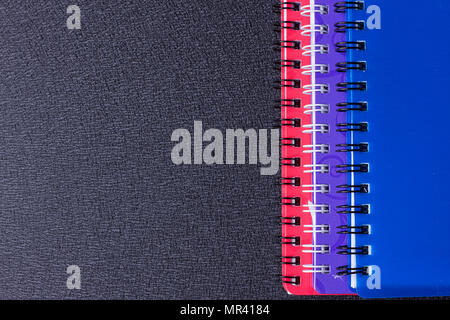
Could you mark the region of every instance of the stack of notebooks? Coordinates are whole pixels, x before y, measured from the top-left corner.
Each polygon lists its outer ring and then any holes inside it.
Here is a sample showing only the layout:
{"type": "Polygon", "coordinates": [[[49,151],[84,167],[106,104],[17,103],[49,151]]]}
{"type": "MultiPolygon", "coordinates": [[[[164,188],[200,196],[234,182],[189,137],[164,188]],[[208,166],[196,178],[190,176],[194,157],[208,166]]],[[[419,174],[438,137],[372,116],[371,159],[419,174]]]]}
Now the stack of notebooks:
{"type": "Polygon", "coordinates": [[[324,0],[110,1],[79,1],[75,4],[42,0],[3,0],[0,4],[0,270],[0,299],[291,299],[320,295],[351,295],[355,298],[443,296],[450,295],[450,186],[450,148],[447,118],[450,114],[450,51],[447,20],[449,0],[373,0],[357,1],[324,0]]]}
{"type": "Polygon", "coordinates": [[[447,23],[444,17],[450,8],[449,1],[435,0],[427,2],[427,9],[418,14],[415,10],[417,1],[360,1],[305,0],[284,2],[277,6],[281,15],[281,44],[281,83],[282,158],[283,280],[286,291],[292,294],[357,294],[364,298],[435,296],[450,294],[449,211],[450,148],[448,131],[450,67],[447,23]]]}

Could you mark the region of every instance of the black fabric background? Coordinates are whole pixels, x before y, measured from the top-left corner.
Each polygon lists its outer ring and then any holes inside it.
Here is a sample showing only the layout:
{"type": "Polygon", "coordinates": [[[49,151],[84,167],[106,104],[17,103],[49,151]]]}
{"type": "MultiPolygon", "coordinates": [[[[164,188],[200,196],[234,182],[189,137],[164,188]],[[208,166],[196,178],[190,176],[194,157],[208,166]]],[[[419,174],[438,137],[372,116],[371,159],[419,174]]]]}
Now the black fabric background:
{"type": "Polygon", "coordinates": [[[280,282],[280,216],[278,176],[262,177],[257,166],[174,166],[170,158],[172,131],[180,127],[193,131],[193,120],[202,120],[205,128],[271,128],[279,112],[272,107],[279,94],[272,87],[272,81],[279,78],[279,73],[271,68],[278,53],[272,51],[272,43],[278,38],[271,25],[279,18],[272,11],[273,1],[249,0],[146,1],[130,0],[86,1],[3,0],[0,6],[0,263],[0,298],[91,299],[289,299],[280,282]],[[72,263],[82,268],[82,291],[67,290],[65,268],[72,263]],[[80,5],[82,13],[82,30],[76,31],[66,29],[66,7],[72,4],[80,5]]]}

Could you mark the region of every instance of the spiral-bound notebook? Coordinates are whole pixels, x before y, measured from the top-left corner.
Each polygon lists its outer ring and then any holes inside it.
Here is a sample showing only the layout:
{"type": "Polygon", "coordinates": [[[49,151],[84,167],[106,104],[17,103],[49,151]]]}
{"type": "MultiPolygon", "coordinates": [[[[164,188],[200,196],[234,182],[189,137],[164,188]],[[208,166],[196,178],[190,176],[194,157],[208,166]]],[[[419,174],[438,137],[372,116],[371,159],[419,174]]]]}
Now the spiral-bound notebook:
{"type": "Polygon", "coordinates": [[[450,72],[447,13],[450,9],[450,1],[430,0],[419,14],[417,8],[423,2],[400,0],[333,1],[317,0],[299,3],[285,2],[281,3],[282,51],[282,117],[288,128],[282,131],[283,146],[282,155],[293,168],[283,170],[283,214],[285,225],[283,229],[284,282],[286,291],[293,294],[355,293],[363,297],[408,297],[450,295],[449,215],[450,150],[448,125],[450,72]],[[302,126],[294,129],[295,118],[300,119],[302,126]],[[348,285],[337,286],[343,278],[348,285]]]}
{"type": "Polygon", "coordinates": [[[226,138],[227,130],[250,130],[263,140],[266,129],[269,153],[271,140],[278,142],[278,135],[270,136],[274,119],[279,119],[279,110],[272,108],[277,95],[272,82],[280,78],[272,66],[277,54],[271,48],[277,37],[272,25],[280,19],[271,9],[275,2],[255,0],[188,1],[184,0],[82,0],[72,1],[34,0],[1,0],[0,5],[0,268],[0,299],[283,299],[288,297],[281,285],[280,247],[278,163],[274,157],[271,175],[261,175],[261,167],[247,160],[243,163],[197,163],[198,152],[212,143],[206,140],[207,132],[226,138]],[[172,160],[172,153],[181,137],[185,137],[190,156],[183,164],[172,160]]]}
{"type": "Polygon", "coordinates": [[[359,295],[363,297],[389,297],[450,295],[449,208],[450,154],[446,118],[450,105],[450,67],[446,17],[450,4],[447,0],[413,1],[402,0],[354,1],[322,0],[263,1],[257,0],[188,1],[183,0],[113,1],[80,0],[75,4],[45,0],[3,0],[0,6],[0,299],[151,299],[282,299],[302,295],[359,295]]]}
{"type": "Polygon", "coordinates": [[[338,213],[347,201],[346,195],[337,192],[337,187],[346,183],[345,164],[346,154],[329,147],[331,143],[337,144],[346,143],[346,128],[338,128],[339,124],[345,122],[345,113],[330,107],[346,100],[346,95],[335,91],[336,84],[345,80],[345,73],[337,71],[329,66],[346,60],[345,54],[332,49],[335,41],[345,41],[345,34],[329,32],[329,27],[345,19],[345,13],[333,11],[334,1],[324,1],[315,4],[303,1],[302,3],[288,2],[281,2],[281,57],[282,133],[282,162],[284,168],[282,172],[283,222],[283,272],[286,291],[295,294],[350,294],[347,278],[336,269],[346,263],[346,257],[336,254],[336,248],[346,244],[346,230],[335,232],[339,226],[346,225],[347,217],[338,213]],[[338,134],[333,135],[329,134],[338,130],[338,134]]]}

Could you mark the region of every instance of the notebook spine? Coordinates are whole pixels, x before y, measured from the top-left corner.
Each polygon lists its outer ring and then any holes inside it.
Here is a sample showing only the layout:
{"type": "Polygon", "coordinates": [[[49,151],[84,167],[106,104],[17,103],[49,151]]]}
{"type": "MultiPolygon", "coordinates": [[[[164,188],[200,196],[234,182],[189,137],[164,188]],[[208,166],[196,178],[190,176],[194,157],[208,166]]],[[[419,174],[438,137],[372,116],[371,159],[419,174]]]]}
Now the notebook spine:
{"type": "MultiPolygon", "coordinates": [[[[293,71],[288,75],[298,75],[297,71],[302,70],[302,60],[297,58],[298,54],[291,57],[287,57],[287,51],[299,52],[303,49],[301,39],[292,37],[292,39],[286,36],[286,30],[297,31],[301,31],[301,21],[296,19],[293,13],[300,13],[302,10],[300,2],[292,1],[293,2],[282,1],[273,7],[274,12],[279,18],[281,15],[281,21],[274,24],[276,32],[280,32],[280,41],[274,44],[274,50],[280,51],[280,60],[274,61],[274,68],[281,72],[281,79],[275,83],[275,88],[281,91],[282,100],[276,102],[275,107],[281,109],[282,116],[277,121],[276,127],[283,129],[288,127],[301,128],[302,122],[300,118],[292,117],[292,113],[288,115],[282,110],[289,109],[301,110],[303,106],[301,97],[298,96],[286,97],[286,88],[298,89],[302,90],[302,79],[298,78],[287,78],[287,70],[293,71]],[[292,13],[289,17],[287,13],[292,13]]],[[[299,273],[285,272],[286,267],[296,269],[302,266],[303,260],[301,254],[293,254],[291,250],[286,250],[287,247],[292,248],[300,246],[302,242],[301,237],[296,232],[292,233],[284,232],[288,228],[295,230],[302,227],[302,218],[300,214],[287,215],[283,214],[288,210],[282,210],[281,223],[283,230],[283,234],[281,238],[281,244],[283,247],[283,253],[281,257],[281,263],[284,267],[282,276],[281,277],[283,284],[290,286],[302,286],[304,282],[299,273]]],[[[283,150],[287,148],[296,149],[302,147],[302,141],[300,137],[282,135],[287,130],[282,130],[281,144],[282,152],[281,164],[282,168],[288,168],[298,169],[302,167],[301,157],[294,153],[289,156],[284,156],[283,150]]],[[[297,188],[301,187],[302,183],[302,177],[294,175],[285,175],[286,170],[282,170],[281,184],[282,188],[290,187],[297,188]]],[[[285,207],[296,208],[301,206],[301,198],[294,194],[282,195],[281,205],[285,207]]]]}
{"type": "MultiPolygon", "coordinates": [[[[354,216],[359,215],[365,215],[370,213],[370,205],[363,203],[361,195],[369,193],[370,189],[369,184],[356,182],[354,175],[368,173],[370,168],[368,163],[355,163],[351,160],[349,164],[344,164],[337,167],[338,172],[350,174],[349,184],[337,186],[338,193],[350,195],[349,204],[338,206],[337,213],[349,215],[348,221],[355,221],[354,216]]],[[[338,83],[336,91],[347,93],[347,101],[339,102],[336,107],[338,112],[344,112],[349,114],[348,119],[353,119],[352,113],[366,112],[368,107],[366,101],[353,101],[352,92],[363,92],[367,90],[367,81],[351,81],[352,77],[350,76],[350,81],[338,83]]],[[[353,256],[370,254],[370,246],[356,244],[356,237],[369,235],[370,231],[370,225],[362,225],[351,224],[338,227],[338,233],[350,235],[349,244],[337,248],[337,254],[353,256]]],[[[359,138],[359,133],[368,132],[369,127],[367,122],[338,123],[336,131],[341,132],[347,132],[350,137],[349,143],[336,145],[337,152],[356,153],[369,153],[369,144],[365,142],[354,141],[354,135],[359,138]]],[[[365,41],[348,38],[344,41],[335,43],[335,49],[339,52],[346,53],[348,58],[352,56],[351,51],[365,51],[366,47],[365,41]]],[[[337,71],[350,74],[366,71],[367,61],[355,61],[347,60],[336,64],[337,71]]],[[[366,24],[362,21],[342,21],[335,24],[335,33],[346,33],[350,30],[357,35],[357,30],[364,30],[366,24]]],[[[364,10],[364,1],[337,1],[334,10],[340,13],[349,13],[354,10],[364,10]]],[[[350,261],[349,265],[338,266],[338,275],[368,274],[368,268],[363,266],[357,266],[350,261]]],[[[353,160],[354,157],[347,157],[353,160]]]]}
{"type": "Polygon", "coordinates": [[[280,43],[275,44],[275,49],[281,51],[281,59],[275,62],[275,68],[281,71],[281,80],[276,82],[276,88],[282,90],[282,99],[276,105],[283,110],[277,126],[282,128],[281,140],[282,150],[281,164],[283,168],[281,180],[282,190],[282,216],[283,234],[282,239],[283,253],[281,259],[283,270],[282,280],[288,292],[296,294],[316,294],[312,274],[329,273],[329,266],[316,264],[313,256],[330,253],[330,245],[313,242],[313,235],[331,232],[328,224],[317,225],[311,218],[311,212],[318,214],[329,214],[329,204],[319,204],[311,202],[312,194],[329,192],[329,185],[319,184],[311,180],[311,172],[329,174],[329,165],[320,163],[313,163],[311,160],[314,154],[327,153],[330,145],[312,143],[311,136],[330,132],[327,124],[312,123],[311,119],[316,112],[328,112],[329,105],[311,103],[312,94],[329,92],[329,87],[325,84],[312,84],[310,80],[313,73],[328,72],[328,66],[311,62],[312,53],[327,54],[329,49],[327,45],[310,43],[311,34],[328,32],[328,26],[311,22],[310,16],[316,14],[327,14],[328,6],[317,4],[312,4],[308,1],[282,1],[273,8],[276,14],[281,15],[281,22],[275,24],[275,31],[282,33],[280,43]]]}
{"type": "MultiPolygon", "coordinates": [[[[310,64],[301,66],[304,74],[315,80],[304,86],[304,94],[312,96],[311,103],[304,106],[304,113],[310,115],[312,121],[304,127],[303,132],[310,135],[312,139],[311,144],[305,147],[305,153],[311,154],[312,162],[304,166],[304,173],[312,176],[311,185],[303,185],[303,195],[312,194],[311,201],[307,206],[307,213],[316,217],[309,230],[305,231],[314,234],[312,244],[304,244],[304,252],[313,254],[313,262],[304,266],[303,272],[321,275],[330,274],[330,265],[328,261],[321,261],[320,257],[331,253],[331,244],[328,237],[322,239],[319,235],[326,235],[333,231],[330,227],[329,220],[324,218],[331,213],[329,198],[321,197],[330,193],[330,187],[329,180],[321,180],[319,176],[331,174],[330,164],[323,155],[330,153],[330,145],[325,137],[330,131],[329,120],[318,115],[329,113],[329,104],[321,102],[317,97],[330,94],[330,84],[324,81],[322,82],[316,77],[320,74],[329,74],[330,69],[328,64],[318,62],[319,55],[329,55],[329,44],[323,43],[324,39],[319,36],[329,34],[329,27],[319,16],[328,15],[329,6],[316,2],[303,6],[303,15],[315,18],[310,20],[310,24],[304,27],[307,33],[315,41],[309,46],[305,47],[304,54],[314,56],[310,64]]],[[[316,279],[313,284],[316,288],[316,279]]]]}

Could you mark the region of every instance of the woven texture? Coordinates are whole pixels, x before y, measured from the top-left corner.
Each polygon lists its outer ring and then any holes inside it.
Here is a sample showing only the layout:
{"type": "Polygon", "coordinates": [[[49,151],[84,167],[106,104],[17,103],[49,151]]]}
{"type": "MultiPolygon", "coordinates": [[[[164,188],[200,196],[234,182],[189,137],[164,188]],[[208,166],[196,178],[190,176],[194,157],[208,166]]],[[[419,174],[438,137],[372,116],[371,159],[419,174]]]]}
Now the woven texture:
{"type": "Polygon", "coordinates": [[[0,298],[107,299],[286,299],[280,281],[280,263],[279,189],[277,176],[262,177],[256,165],[178,166],[171,163],[170,153],[174,143],[170,141],[172,131],[178,128],[193,130],[193,120],[202,120],[205,128],[270,128],[279,114],[272,106],[279,93],[272,89],[272,81],[280,76],[271,66],[278,53],[272,51],[272,44],[277,38],[271,27],[277,16],[272,13],[272,3],[258,0],[187,1],[183,0],[157,1],[76,1],[81,10],[82,30],[67,30],[66,25],[68,3],[59,1],[5,0],[0,5],[0,269],[0,298]],[[66,268],[73,264],[81,266],[81,290],[68,290],[66,268]]]}

